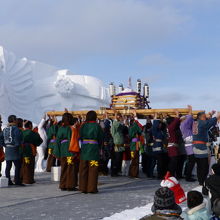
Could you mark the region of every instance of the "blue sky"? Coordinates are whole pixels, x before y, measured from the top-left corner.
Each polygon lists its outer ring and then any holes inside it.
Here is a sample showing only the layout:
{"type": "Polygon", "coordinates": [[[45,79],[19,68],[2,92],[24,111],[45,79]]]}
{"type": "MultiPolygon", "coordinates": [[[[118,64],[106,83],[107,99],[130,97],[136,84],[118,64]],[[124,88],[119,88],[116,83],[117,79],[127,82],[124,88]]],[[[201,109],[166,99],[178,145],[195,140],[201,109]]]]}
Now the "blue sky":
{"type": "Polygon", "coordinates": [[[121,82],[126,85],[129,75],[135,80],[139,77],[151,85],[151,97],[152,107],[183,107],[191,103],[195,108],[220,110],[220,73],[220,0],[77,0],[25,0],[21,1],[15,0],[1,1],[0,14],[0,44],[20,57],[26,56],[30,59],[41,61],[63,68],[68,68],[75,73],[92,75],[102,79],[107,84],[113,80],[117,85],[121,82]]]}

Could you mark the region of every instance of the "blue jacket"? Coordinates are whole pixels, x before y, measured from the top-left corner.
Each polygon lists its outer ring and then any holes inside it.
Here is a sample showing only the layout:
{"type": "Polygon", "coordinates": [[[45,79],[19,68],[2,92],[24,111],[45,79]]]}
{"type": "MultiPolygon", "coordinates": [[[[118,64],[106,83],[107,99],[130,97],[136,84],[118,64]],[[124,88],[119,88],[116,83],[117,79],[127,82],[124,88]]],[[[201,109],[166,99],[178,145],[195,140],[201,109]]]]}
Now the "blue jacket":
{"type": "MultiPolygon", "coordinates": [[[[207,143],[208,141],[208,133],[209,129],[217,124],[217,118],[215,117],[205,121],[201,120],[194,122],[193,127],[193,141],[201,141],[207,143]]],[[[206,145],[207,144],[194,144],[193,147],[194,154],[196,158],[204,158],[208,157],[208,149],[206,145]]]]}
{"type": "Polygon", "coordinates": [[[184,213],[183,216],[185,220],[208,220],[212,217],[211,216],[208,211],[205,204],[204,203],[191,209],[184,213]]]}
{"type": "Polygon", "coordinates": [[[162,153],[163,151],[163,144],[165,136],[163,132],[159,127],[160,123],[160,120],[154,120],[153,123],[152,130],[152,134],[154,139],[153,152],[156,153],[162,153]]]}
{"type": "Polygon", "coordinates": [[[5,159],[6,161],[15,160],[19,160],[21,157],[21,153],[20,149],[22,142],[23,138],[22,133],[17,126],[12,125],[8,125],[5,129],[4,127],[3,133],[5,152],[5,159]]]}

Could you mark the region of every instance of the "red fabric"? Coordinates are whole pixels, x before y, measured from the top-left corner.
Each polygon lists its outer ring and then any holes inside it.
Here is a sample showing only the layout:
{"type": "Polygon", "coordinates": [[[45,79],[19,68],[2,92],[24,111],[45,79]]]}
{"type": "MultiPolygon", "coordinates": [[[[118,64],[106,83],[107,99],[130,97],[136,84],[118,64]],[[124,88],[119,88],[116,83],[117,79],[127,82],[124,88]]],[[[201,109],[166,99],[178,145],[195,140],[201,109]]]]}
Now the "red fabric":
{"type": "Polygon", "coordinates": [[[168,155],[169,157],[173,157],[178,156],[178,147],[174,146],[170,147],[168,147],[168,155]]]}
{"type": "Polygon", "coordinates": [[[4,155],[3,147],[0,147],[0,162],[3,162],[5,158],[5,153],[4,155]]]}
{"type": "Polygon", "coordinates": [[[38,133],[38,127],[35,127],[33,130],[33,132],[38,133]]]}
{"type": "Polygon", "coordinates": [[[135,121],[139,127],[143,130],[144,126],[143,128],[142,124],[140,124],[138,120],[135,120],[135,121]]]}
{"type": "Polygon", "coordinates": [[[175,197],[175,202],[178,204],[180,204],[184,202],[185,200],[186,202],[186,197],[184,192],[181,186],[179,185],[181,184],[179,184],[175,185],[176,186],[170,188],[170,191],[171,189],[174,193],[175,197]]]}
{"type": "Polygon", "coordinates": [[[186,198],[185,193],[183,189],[179,183],[175,183],[170,177],[171,177],[170,172],[167,172],[166,177],[165,175],[165,180],[169,181],[175,185],[169,189],[172,190],[174,194],[175,198],[175,202],[178,204],[180,204],[184,202],[185,200],[186,202],[186,198]]]}
{"type": "Polygon", "coordinates": [[[178,118],[174,118],[173,122],[172,123],[168,125],[169,137],[169,138],[168,142],[171,143],[178,143],[178,138],[179,138],[176,131],[180,125],[180,119],[178,118]]]}
{"type": "Polygon", "coordinates": [[[131,155],[130,146],[126,146],[125,149],[125,151],[123,153],[123,160],[127,161],[130,160],[131,160],[131,155]]]}

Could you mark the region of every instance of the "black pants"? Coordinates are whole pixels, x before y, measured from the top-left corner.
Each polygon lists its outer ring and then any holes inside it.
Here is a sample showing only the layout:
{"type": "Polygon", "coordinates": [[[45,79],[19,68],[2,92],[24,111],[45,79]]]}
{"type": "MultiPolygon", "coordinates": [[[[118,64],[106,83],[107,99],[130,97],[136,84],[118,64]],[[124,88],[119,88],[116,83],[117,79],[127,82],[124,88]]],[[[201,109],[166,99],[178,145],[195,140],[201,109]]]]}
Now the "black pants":
{"type": "Polygon", "coordinates": [[[209,167],[208,158],[196,158],[197,170],[197,174],[198,180],[200,185],[203,185],[205,180],[206,180],[209,172],[209,167]]]}
{"type": "Polygon", "coordinates": [[[151,177],[149,178],[153,177],[153,174],[154,168],[156,164],[156,160],[155,156],[154,156],[151,154],[143,153],[142,156],[142,167],[143,173],[144,173],[148,176],[146,177],[151,177]]]}
{"type": "Polygon", "coordinates": [[[119,172],[121,172],[122,160],[123,156],[123,152],[114,152],[112,156],[111,163],[111,175],[113,176],[118,175],[119,172]]]}
{"type": "Polygon", "coordinates": [[[103,160],[105,159],[101,159],[99,162],[99,173],[103,175],[108,175],[109,170],[108,167],[108,161],[110,160],[107,159],[103,160]]]}
{"type": "Polygon", "coordinates": [[[20,175],[21,165],[21,161],[20,159],[18,160],[10,160],[6,161],[6,167],[5,174],[9,181],[11,181],[11,179],[10,172],[12,167],[12,163],[14,164],[15,168],[15,184],[20,184],[21,182],[20,175]]]}
{"type": "Polygon", "coordinates": [[[157,169],[158,177],[159,179],[163,179],[166,174],[168,167],[168,159],[167,154],[163,153],[159,153],[161,154],[156,154],[157,165],[157,169]]]}
{"type": "Polygon", "coordinates": [[[186,158],[186,155],[179,155],[177,161],[177,169],[176,174],[178,179],[184,178],[183,177],[183,169],[186,158]]]}
{"type": "Polygon", "coordinates": [[[178,156],[173,156],[175,157],[169,157],[169,164],[168,169],[173,177],[177,177],[177,168],[178,160],[178,156]]]}
{"type": "Polygon", "coordinates": [[[185,170],[186,179],[190,179],[192,176],[192,172],[195,165],[195,159],[194,155],[189,155],[188,154],[187,159],[185,170]]]}

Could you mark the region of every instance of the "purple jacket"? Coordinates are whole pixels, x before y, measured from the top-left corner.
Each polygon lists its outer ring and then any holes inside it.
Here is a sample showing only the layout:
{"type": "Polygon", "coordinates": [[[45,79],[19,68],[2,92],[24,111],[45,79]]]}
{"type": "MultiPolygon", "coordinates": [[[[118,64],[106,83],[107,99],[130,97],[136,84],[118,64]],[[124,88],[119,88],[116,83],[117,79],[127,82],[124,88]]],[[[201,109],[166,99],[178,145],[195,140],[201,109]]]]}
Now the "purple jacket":
{"type": "Polygon", "coordinates": [[[185,147],[187,155],[191,155],[194,154],[193,151],[192,139],[193,133],[193,121],[194,123],[193,116],[191,115],[187,115],[185,120],[181,123],[180,127],[184,141],[185,141],[185,147]]]}
{"type": "Polygon", "coordinates": [[[188,137],[193,136],[193,128],[192,130],[193,124],[193,120],[194,122],[192,115],[187,115],[185,120],[181,123],[180,128],[183,136],[183,140],[184,139],[188,137]]]}

